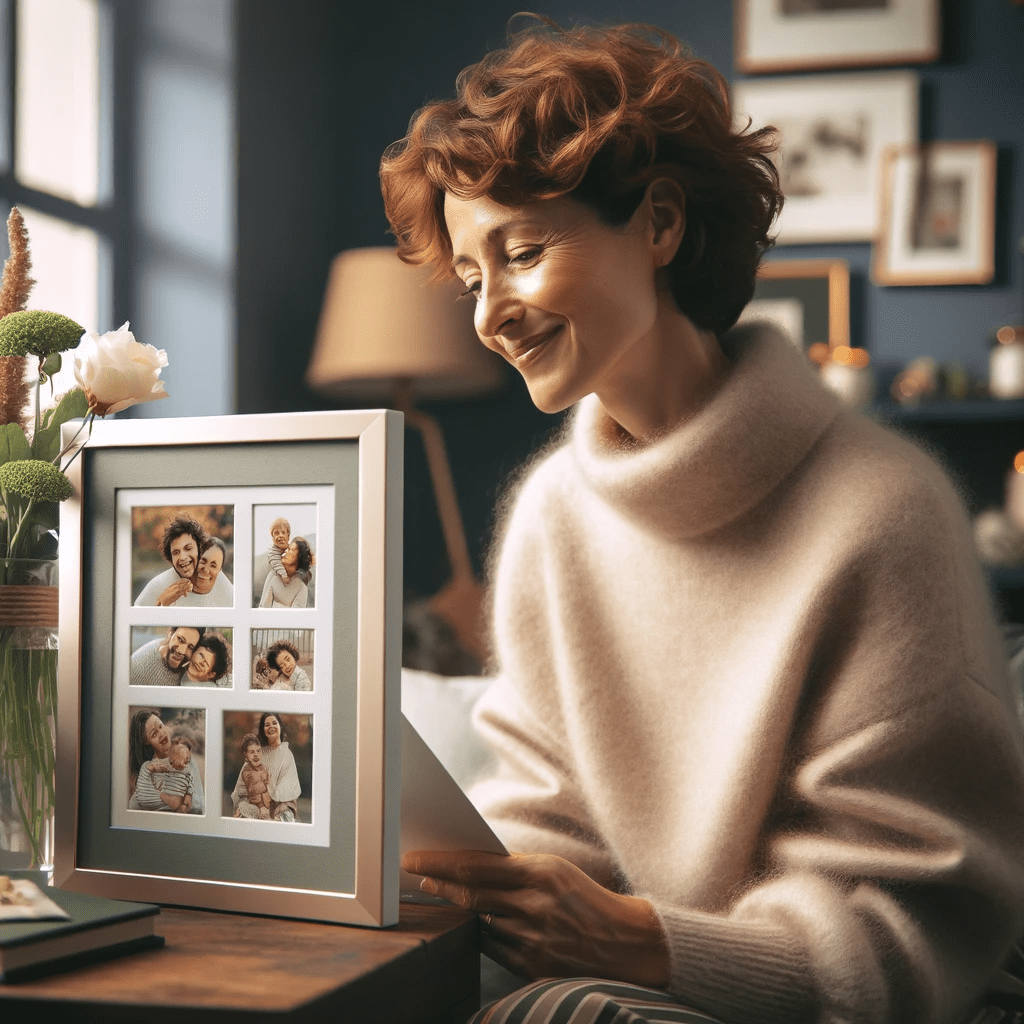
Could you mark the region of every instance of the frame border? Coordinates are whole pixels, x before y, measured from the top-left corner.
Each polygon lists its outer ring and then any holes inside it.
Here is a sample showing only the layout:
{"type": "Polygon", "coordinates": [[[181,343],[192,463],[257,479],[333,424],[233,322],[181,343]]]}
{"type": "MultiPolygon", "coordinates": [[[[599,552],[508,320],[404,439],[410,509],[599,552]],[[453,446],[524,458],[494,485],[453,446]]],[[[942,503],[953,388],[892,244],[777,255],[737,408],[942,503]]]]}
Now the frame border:
{"type": "Polygon", "coordinates": [[[883,158],[881,206],[879,234],[872,252],[871,277],[874,284],[887,286],[990,284],[995,276],[995,225],[997,146],[990,140],[944,141],[886,148],[883,158]],[[923,159],[962,152],[977,161],[974,171],[978,186],[975,241],[978,246],[979,259],[973,266],[928,270],[896,267],[893,253],[900,226],[895,223],[897,200],[896,168],[899,162],[907,161],[914,165],[912,171],[916,179],[923,159]]]}
{"type": "MultiPolygon", "coordinates": [[[[83,560],[88,511],[83,502],[87,459],[79,456],[67,471],[73,487],[72,497],[61,505],[61,545],[55,861],[54,884],[62,888],[116,898],[251,913],[253,892],[259,892],[261,914],[383,927],[397,923],[399,906],[400,700],[403,463],[404,423],[401,413],[381,409],[170,419],[142,419],[96,423],[84,449],[159,446],[189,445],[344,440],[358,441],[357,547],[356,764],[354,894],[79,867],[77,863],[81,776],[83,617],[83,560]]],[[[65,443],[73,437],[78,424],[64,426],[65,443]]]]}
{"type": "Polygon", "coordinates": [[[780,260],[762,263],[757,272],[757,279],[775,281],[784,280],[826,279],[828,286],[828,344],[831,350],[840,345],[850,345],[850,273],[847,261],[840,259],[799,259],[795,260],[780,260]]]}
{"type": "MultiPolygon", "coordinates": [[[[774,226],[777,245],[871,241],[878,235],[882,184],[882,156],[887,146],[907,145],[918,142],[919,82],[915,71],[895,70],[737,80],[732,86],[733,107],[738,127],[744,126],[748,115],[755,129],[790,116],[801,118],[825,108],[839,110],[866,109],[871,115],[870,145],[865,160],[870,187],[866,193],[853,195],[789,195],[774,226]]],[[[781,137],[781,151],[787,150],[786,137],[781,137]]]]}
{"type": "Polygon", "coordinates": [[[747,74],[882,66],[933,62],[940,57],[940,0],[898,0],[894,7],[888,10],[851,12],[853,20],[837,25],[837,15],[842,18],[842,12],[810,12],[803,14],[792,27],[773,24],[773,0],[734,0],[734,60],[737,71],[747,74]],[[843,29],[856,28],[860,21],[865,38],[864,46],[849,48],[828,45],[851,35],[843,29]],[[788,52],[772,51],[772,45],[780,36],[789,41],[788,52]],[[800,33],[808,36],[808,45],[800,47],[800,33]]]}

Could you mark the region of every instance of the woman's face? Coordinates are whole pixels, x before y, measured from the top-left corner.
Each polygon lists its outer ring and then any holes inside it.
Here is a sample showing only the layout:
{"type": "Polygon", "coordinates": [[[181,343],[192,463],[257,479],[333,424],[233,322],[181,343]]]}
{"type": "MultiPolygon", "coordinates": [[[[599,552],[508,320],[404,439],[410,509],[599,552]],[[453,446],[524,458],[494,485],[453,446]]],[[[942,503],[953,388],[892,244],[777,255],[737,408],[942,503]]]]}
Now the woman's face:
{"type": "Polygon", "coordinates": [[[167,756],[170,748],[170,734],[158,716],[154,714],[147,719],[144,728],[144,737],[156,756],[161,757],[167,756]]]}
{"type": "Polygon", "coordinates": [[[192,656],[187,673],[190,679],[203,682],[212,681],[215,677],[215,667],[216,657],[213,651],[206,647],[201,646],[196,648],[192,656]]]}
{"type": "Polygon", "coordinates": [[[277,653],[277,666],[281,674],[287,677],[291,676],[296,666],[296,660],[288,650],[282,650],[277,653]]]}
{"type": "Polygon", "coordinates": [[[223,564],[224,555],[220,548],[214,544],[200,556],[193,584],[194,590],[201,594],[206,594],[212,590],[223,564]]]}
{"type": "Polygon", "coordinates": [[[658,305],[655,277],[654,227],[643,202],[631,220],[621,227],[607,227],[592,209],[566,196],[511,209],[484,197],[467,201],[447,195],[443,211],[452,242],[454,270],[476,297],[475,325],[482,342],[521,371],[536,406],[547,413],[561,411],[591,392],[621,391],[643,367],[645,350],[653,344],[658,305]]]}
{"type": "Polygon", "coordinates": [[[281,564],[289,573],[293,573],[297,567],[299,556],[299,550],[296,542],[292,541],[281,555],[281,564]]]}
{"type": "Polygon", "coordinates": [[[265,719],[263,728],[269,747],[277,747],[281,741],[281,732],[280,725],[275,715],[270,715],[265,719]]]}

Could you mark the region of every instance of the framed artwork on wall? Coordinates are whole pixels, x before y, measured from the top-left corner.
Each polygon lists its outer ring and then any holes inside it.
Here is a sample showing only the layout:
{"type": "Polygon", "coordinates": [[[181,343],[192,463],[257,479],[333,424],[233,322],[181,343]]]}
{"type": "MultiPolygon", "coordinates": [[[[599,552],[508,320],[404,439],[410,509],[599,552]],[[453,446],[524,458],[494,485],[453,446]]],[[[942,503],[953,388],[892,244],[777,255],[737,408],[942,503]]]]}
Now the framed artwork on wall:
{"type": "Polygon", "coordinates": [[[736,69],[747,74],[832,68],[844,68],[930,62],[938,59],[940,48],[940,0],[734,0],[735,25],[734,40],[736,69]]]}
{"type": "Polygon", "coordinates": [[[68,472],[74,495],[61,506],[61,592],[55,885],[116,898],[376,926],[398,922],[399,688],[401,629],[401,511],[403,430],[401,414],[381,410],[100,422],[68,472]]]}
{"type": "Polygon", "coordinates": [[[849,269],[846,261],[837,259],[784,260],[765,263],[759,269],[753,298],[744,310],[739,323],[754,319],[766,319],[776,323],[804,350],[817,343],[825,343],[831,348],[841,345],[849,345],[850,334],[849,315],[849,269]]]}
{"type": "Polygon", "coordinates": [[[881,159],[886,147],[916,143],[918,127],[918,83],[915,73],[903,71],[740,81],[733,85],[734,114],[743,126],[749,117],[754,128],[772,125],[780,132],[780,148],[776,158],[786,202],[776,225],[778,243],[869,241],[877,235],[880,204],[881,159]]]}
{"type": "Polygon", "coordinates": [[[872,280],[879,285],[925,285],[986,284],[994,277],[996,146],[988,141],[967,142],[939,142],[926,145],[894,148],[886,151],[883,167],[883,193],[880,235],[873,250],[872,280]]]}

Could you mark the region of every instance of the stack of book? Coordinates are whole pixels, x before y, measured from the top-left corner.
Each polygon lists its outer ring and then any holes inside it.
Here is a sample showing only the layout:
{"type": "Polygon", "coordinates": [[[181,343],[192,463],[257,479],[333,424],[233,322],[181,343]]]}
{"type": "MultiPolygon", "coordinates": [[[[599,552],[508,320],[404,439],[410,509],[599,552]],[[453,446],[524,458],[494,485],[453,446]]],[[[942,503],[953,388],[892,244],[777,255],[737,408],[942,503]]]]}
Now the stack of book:
{"type": "MultiPolygon", "coordinates": [[[[164,938],[153,933],[160,907],[155,905],[121,901],[46,887],[41,892],[68,916],[62,919],[0,919],[0,983],[15,983],[144,950],[163,946],[164,938]]],[[[10,877],[16,884],[23,880],[38,881],[37,872],[12,872],[10,877]]]]}

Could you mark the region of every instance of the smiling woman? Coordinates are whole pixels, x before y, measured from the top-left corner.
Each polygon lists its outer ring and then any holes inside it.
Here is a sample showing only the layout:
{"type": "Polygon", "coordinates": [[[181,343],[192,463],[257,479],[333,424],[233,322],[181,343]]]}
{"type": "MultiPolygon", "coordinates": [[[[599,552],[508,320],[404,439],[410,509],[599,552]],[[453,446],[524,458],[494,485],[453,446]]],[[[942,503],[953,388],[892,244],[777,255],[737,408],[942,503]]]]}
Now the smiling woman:
{"type": "MultiPolygon", "coordinates": [[[[192,508],[168,508],[169,518],[163,522],[159,550],[163,558],[171,566],[149,579],[134,601],[135,606],[178,607],[230,607],[234,604],[233,585],[224,569],[230,560],[229,550],[222,537],[233,533],[233,511],[230,506],[204,506],[192,508]]],[[[143,542],[149,538],[135,526],[136,520],[146,522],[149,513],[160,509],[133,508],[133,573],[148,553],[143,542]]]]}
{"type": "Polygon", "coordinates": [[[563,435],[518,482],[498,531],[492,600],[496,679],[476,706],[476,725],[493,748],[498,769],[472,796],[513,856],[418,850],[403,861],[428,891],[481,913],[484,952],[521,977],[549,979],[481,1012],[480,1020],[691,1020],[770,1024],[829,1019],[883,1023],[970,1020],[1024,922],[1024,751],[999,634],[963,507],[943,472],[917,449],[840,404],[791,341],[763,320],[736,328],[783,199],[771,157],[775,133],[735,126],[725,80],[667,33],[641,26],[563,30],[544,22],[459,75],[457,99],[425,106],[380,165],[386,208],[403,259],[460,277],[475,300],[479,339],[517,367],[541,410],[575,408],[563,435]]]}

